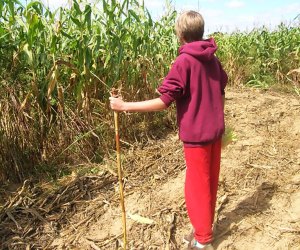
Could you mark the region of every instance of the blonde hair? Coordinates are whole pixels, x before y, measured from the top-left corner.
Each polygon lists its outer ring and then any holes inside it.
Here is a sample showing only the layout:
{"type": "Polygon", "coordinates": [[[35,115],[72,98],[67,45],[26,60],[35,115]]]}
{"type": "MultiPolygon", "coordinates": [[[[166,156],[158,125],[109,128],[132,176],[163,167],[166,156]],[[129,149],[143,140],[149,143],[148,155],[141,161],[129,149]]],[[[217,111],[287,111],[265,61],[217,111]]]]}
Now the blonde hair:
{"type": "Polygon", "coordinates": [[[191,42],[201,40],[203,39],[204,29],[204,20],[201,14],[195,11],[184,11],[178,18],[176,22],[175,29],[177,36],[180,40],[181,41],[187,42],[191,42]]]}

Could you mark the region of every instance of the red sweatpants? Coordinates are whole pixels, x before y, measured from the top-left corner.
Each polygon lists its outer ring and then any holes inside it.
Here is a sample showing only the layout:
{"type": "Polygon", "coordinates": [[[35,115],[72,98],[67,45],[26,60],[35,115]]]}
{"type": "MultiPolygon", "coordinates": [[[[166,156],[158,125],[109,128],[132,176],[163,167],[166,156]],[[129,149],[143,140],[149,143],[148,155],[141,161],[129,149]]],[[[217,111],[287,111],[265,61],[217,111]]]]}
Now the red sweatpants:
{"type": "Polygon", "coordinates": [[[187,210],[192,225],[193,225],[195,232],[195,239],[200,243],[204,244],[212,241],[212,225],[214,220],[219,174],[220,170],[221,148],[221,139],[216,142],[205,146],[193,148],[184,147],[185,158],[187,169],[186,169],[185,192],[185,198],[187,210]]]}

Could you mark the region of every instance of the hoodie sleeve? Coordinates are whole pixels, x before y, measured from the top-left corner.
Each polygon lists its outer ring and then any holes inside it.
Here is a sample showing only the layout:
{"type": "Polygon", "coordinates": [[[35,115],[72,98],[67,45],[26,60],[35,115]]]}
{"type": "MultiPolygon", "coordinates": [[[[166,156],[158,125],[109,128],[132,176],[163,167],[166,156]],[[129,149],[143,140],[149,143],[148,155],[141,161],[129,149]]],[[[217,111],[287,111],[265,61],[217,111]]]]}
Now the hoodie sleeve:
{"type": "Polygon", "coordinates": [[[225,88],[227,84],[228,80],[228,78],[227,74],[224,70],[219,60],[218,62],[220,70],[221,80],[220,79],[221,85],[221,94],[224,95],[225,95],[225,88]]]}
{"type": "Polygon", "coordinates": [[[169,72],[157,90],[161,94],[160,98],[168,107],[174,101],[182,97],[185,93],[186,84],[186,80],[182,80],[186,78],[187,74],[186,70],[182,69],[184,68],[180,66],[180,64],[179,60],[176,60],[169,72]]]}

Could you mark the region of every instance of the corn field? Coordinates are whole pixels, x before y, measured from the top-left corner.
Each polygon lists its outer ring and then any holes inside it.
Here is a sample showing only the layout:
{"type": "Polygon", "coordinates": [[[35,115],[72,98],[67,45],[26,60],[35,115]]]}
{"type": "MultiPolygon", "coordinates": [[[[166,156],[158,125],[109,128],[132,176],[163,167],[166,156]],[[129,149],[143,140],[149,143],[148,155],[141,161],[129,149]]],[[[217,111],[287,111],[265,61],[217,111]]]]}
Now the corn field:
{"type": "Polygon", "coordinates": [[[264,28],[256,29],[248,33],[237,32],[230,35],[216,34],[216,39],[218,40],[219,50],[218,55],[223,63],[225,63],[228,72],[233,85],[246,85],[258,87],[267,88],[273,85],[279,85],[292,86],[295,91],[299,91],[299,87],[300,43],[300,27],[291,27],[281,24],[276,30],[271,32],[264,28]]]}
{"type": "MultiPolygon", "coordinates": [[[[64,166],[85,163],[100,163],[105,154],[110,154],[114,144],[112,113],[108,107],[109,90],[113,87],[121,88],[124,99],[137,100],[154,97],[155,89],[160,83],[177,54],[178,44],[174,31],[176,11],[168,8],[160,19],[154,20],[143,4],[136,0],[100,0],[93,3],[73,0],[69,6],[52,11],[38,1],[31,1],[25,6],[17,0],[0,0],[0,180],[20,181],[32,174],[56,178],[64,174],[64,166]]],[[[289,86],[299,93],[299,70],[300,28],[281,25],[277,30],[271,32],[265,29],[258,29],[248,33],[214,34],[219,46],[218,55],[228,72],[231,85],[249,85],[259,87],[266,87],[277,84],[289,86]]],[[[158,136],[164,132],[160,127],[174,128],[174,114],[129,114],[122,122],[122,138],[129,141],[142,140],[150,136],[158,136]]]]}

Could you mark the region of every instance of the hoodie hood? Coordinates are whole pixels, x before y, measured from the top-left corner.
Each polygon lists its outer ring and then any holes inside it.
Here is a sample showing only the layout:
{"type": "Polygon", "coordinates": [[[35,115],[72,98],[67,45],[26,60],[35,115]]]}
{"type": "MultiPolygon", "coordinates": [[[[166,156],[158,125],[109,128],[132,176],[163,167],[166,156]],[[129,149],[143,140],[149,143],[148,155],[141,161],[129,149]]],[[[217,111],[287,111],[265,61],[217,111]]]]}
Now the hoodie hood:
{"type": "Polygon", "coordinates": [[[198,41],[187,43],[183,45],[179,48],[179,54],[188,54],[202,61],[208,61],[212,60],[217,49],[217,46],[213,38],[210,38],[210,39],[198,41]]]}

